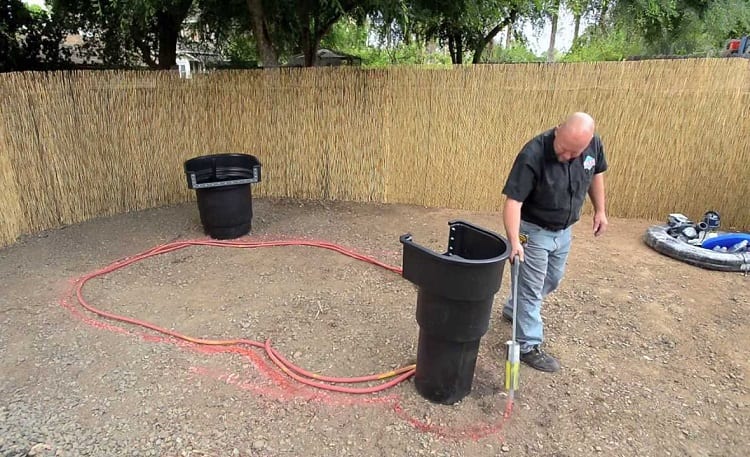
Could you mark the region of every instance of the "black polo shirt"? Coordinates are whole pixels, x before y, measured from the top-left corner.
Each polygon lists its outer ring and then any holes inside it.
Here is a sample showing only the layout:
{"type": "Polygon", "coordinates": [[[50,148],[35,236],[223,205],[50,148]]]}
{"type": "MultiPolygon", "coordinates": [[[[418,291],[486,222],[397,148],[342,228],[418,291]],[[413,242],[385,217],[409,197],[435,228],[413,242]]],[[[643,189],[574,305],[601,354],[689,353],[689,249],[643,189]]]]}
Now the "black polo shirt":
{"type": "Polygon", "coordinates": [[[503,190],[505,195],[515,200],[523,202],[521,213],[522,220],[536,224],[546,229],[555,231],[565,229],[579,220],[580,212],[594,175],[605,171],[607,167],[601,140],[598,135],[594,135],[592,141],[579,157],[570,161],[559,162],[553,148],[554,129],[550,129],[533,138],[525,144],[515,160],[503,190]]]}

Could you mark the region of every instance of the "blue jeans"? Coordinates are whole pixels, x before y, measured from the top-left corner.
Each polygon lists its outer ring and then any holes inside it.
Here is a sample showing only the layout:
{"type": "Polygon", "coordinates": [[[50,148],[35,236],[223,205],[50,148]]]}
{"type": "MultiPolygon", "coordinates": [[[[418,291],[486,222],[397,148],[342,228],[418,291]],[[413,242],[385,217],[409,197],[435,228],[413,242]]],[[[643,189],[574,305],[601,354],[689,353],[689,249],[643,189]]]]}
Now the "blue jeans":
{"type": "MultiPolygon", "coordinates": [[[[557,289],[563,277],[567,258],[571,244],[571,227],[558,231],[550,231],[528,222],[521,220],[520,233],[526,234],[528,238],[524,250],[524,262],[520,262],[518,285],[516,336],[522,353],[528,352],[536,345],[540,345],[543,341],[543,324],[541,316],[542,301],[550,293],[557,289]]],[[[512,318],[512,297],[513,291],[511,282],[510,295],[502,311],[508,318],[512,318]]]]}

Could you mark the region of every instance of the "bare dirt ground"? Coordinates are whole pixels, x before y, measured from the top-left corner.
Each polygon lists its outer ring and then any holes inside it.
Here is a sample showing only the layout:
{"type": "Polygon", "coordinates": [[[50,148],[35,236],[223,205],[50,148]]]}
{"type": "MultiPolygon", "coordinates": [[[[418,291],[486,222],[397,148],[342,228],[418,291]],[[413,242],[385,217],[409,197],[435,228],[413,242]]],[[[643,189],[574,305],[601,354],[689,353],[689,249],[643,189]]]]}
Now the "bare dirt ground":
{"type": "MultiPolygon", "coordinates": [[[[96,317],[69,299],[67,308],[61,302],[75,278],[155,246],[175,240],[204,238],[195,203],[114,216],[28,237],[0,251],[0,455],[317,456],[435,455],[440,456],[750,456],[750,291],[750,276],[701,270],[657,254],[640,241],[649,222],[613,219],[605,237],[594,240],[587,215],[577,226],[566,278],[543,308],[548,350],[560,358],[564,370],[555,374],[538,373],[523,365],[516,407],[504,422],[504,343],[510,336],[510,325],[499,316],[510,286],[510,267],[496,298],[490,330],[482,341],[472,393],[456,406],[430,405],[416,393],[411,379],[381,393],[363,396],[326,392],[302,386],[274,368],[262,352],[222,353],[164,339],[152,331],[96,317]]],[[[157,256],[89,282],[83,290],[88,303],[103,310],[140,319],[198,338],[269,340],[284,355],[306,369],[328,375],[353,376],[376,373],[416,361],[416,289],[399,275],[330,251],[309,247],[278,247],[248,250],[199,246],[157,256]]],[[[400,267],[400,235],[411,232],[417,242],[441,252],[447,244],[448,220],[461,218],[502,233],[500,214],[371,204],[296,202],[256,198],[252,239],[310,238],[333,242],[400,267]]]]}

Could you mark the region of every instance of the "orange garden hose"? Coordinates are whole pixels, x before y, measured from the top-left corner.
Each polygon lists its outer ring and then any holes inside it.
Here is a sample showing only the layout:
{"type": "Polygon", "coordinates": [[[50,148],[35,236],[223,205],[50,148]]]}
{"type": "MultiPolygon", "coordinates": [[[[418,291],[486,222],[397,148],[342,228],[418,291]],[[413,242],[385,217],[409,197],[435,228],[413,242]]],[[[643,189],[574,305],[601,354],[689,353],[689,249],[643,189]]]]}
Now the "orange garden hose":
{"type": "Polygon", "coordinates": [[[102,317],[146,328],[179,339],[199,345],[220,346],[248,346],[263,349],[270,360],[287,375],[300,383],[320,389],[351,394],[370,394],[390,388],[413,376],[415,372],[415,365],[410,365],[394,370],[378,374],[356,377],[334,377],[315,374],[294,365],[271,346],[270,339],[263,343],[247,339],[218,340],[195,338],[136,319],[102,311],[88,304],[82,293],[84,285],[91,279],[105,275],[147,258],[171,252],[191,246],[206,246],[248,248],[288,246],[309,246],[327,249],[376,265],[398,274],[402,274],[401,268],[388,265],[370,257],[348,250],[335,244],[318,241],[296,240],[268,241],[219,241],[210,239],[208,240],[191,240],[174,242],[155,247],[143,253],[116,262],[104,268],[81,277],[76,284],[75,293],[80,304],[89,311],[102,317]],[[339,386],[334,384],[351,384],[386,380],[390,378],[394,378],[375,386],[358,388],[339,386]]]}

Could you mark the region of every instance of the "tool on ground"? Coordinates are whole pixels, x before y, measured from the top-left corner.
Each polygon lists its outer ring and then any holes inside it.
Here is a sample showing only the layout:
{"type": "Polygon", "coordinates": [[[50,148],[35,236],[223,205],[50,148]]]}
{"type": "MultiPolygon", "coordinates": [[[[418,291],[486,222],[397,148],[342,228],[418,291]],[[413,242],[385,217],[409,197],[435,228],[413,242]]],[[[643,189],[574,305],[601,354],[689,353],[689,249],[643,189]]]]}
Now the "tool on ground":
{"type": "Polygon", "coordinates": [[[700,246],[704,241],[718,235],[717,231],[720,226],[720,217],[718,213],[714,211],[708,211],[703,215],[703,220],[695,222],[691,220],[683,214],[679,213],[672,213],[668,215],[667,222],[667,234],[672,237],[692,245],[700,246]]]}
{"type": "Polygon", "coordinates": [[[512,403],[514,397],[514,393],[518,388],[520,364],[520,346],[516,339],[517,305],[517,298],[518,280],[520,264],[520,257],[516,256],[512,263],[511,277],[512,283],[512,339],[506,342],[506,364],[505,387],[508,392],[509,401],[512,403]]]}

